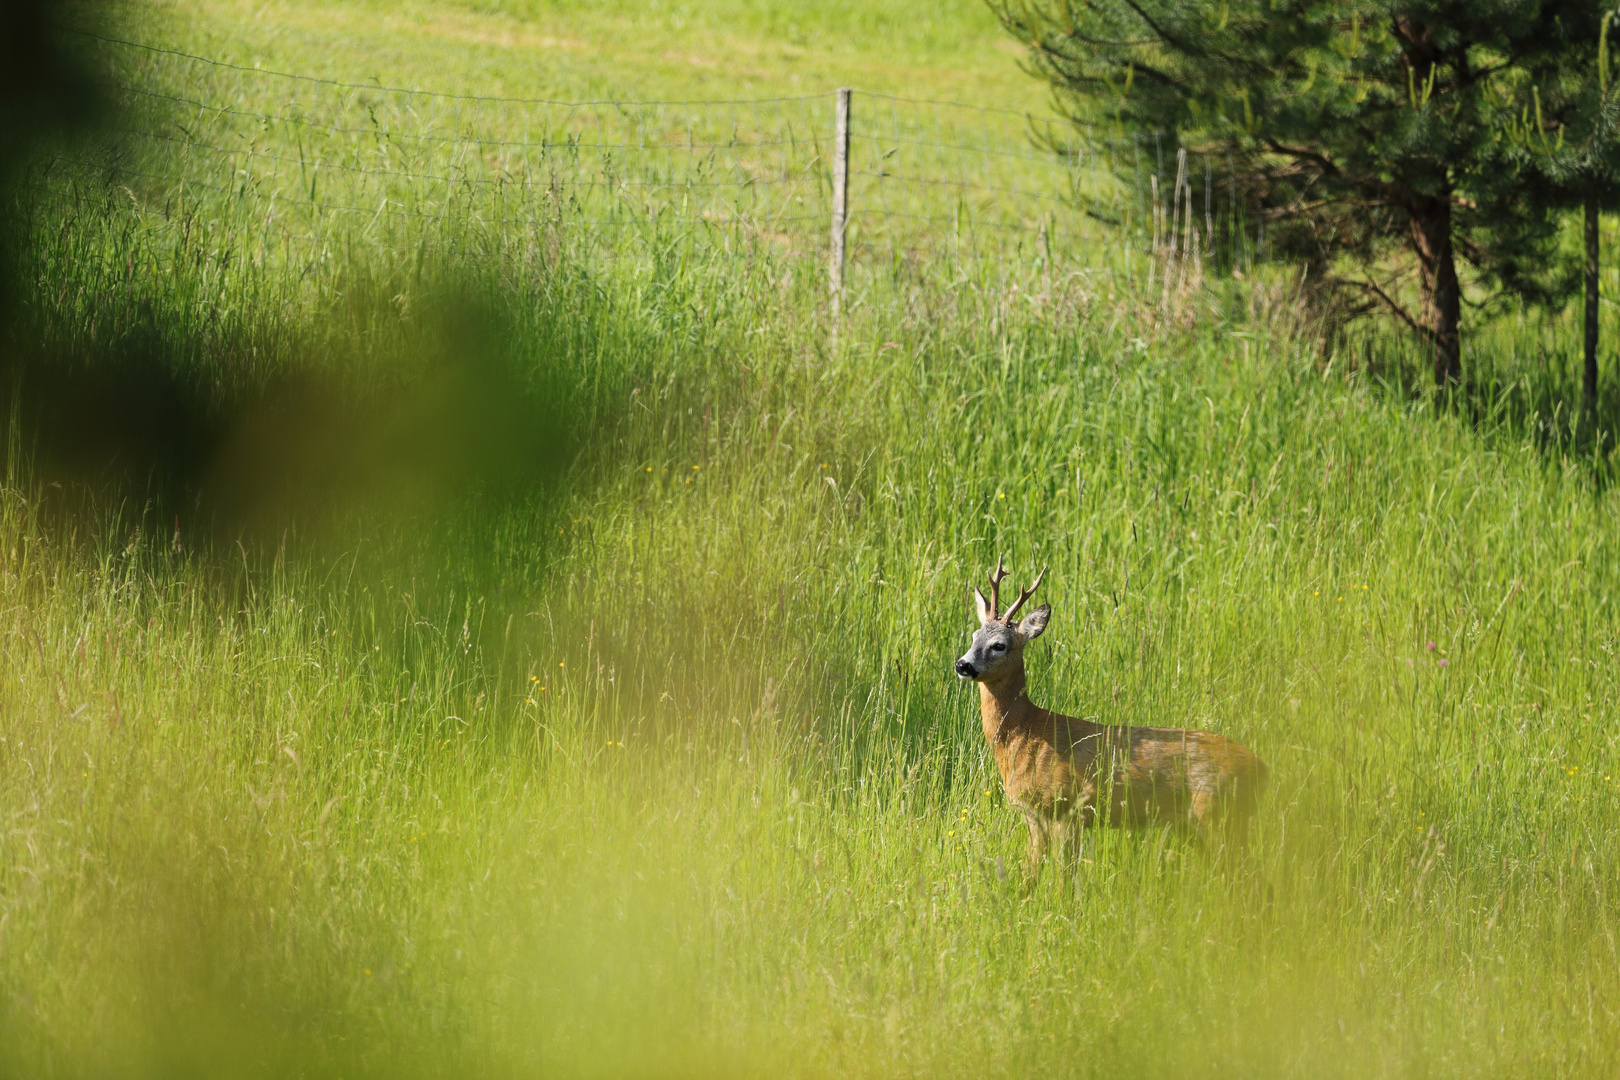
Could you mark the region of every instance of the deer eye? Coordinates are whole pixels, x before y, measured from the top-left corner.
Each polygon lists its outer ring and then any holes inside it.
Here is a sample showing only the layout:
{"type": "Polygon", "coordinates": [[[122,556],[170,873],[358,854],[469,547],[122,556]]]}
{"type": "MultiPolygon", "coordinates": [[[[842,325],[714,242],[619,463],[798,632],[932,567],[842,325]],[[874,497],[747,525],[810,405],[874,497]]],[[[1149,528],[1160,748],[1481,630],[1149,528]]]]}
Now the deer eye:
{"type": "Polygon", "coordinates": [[[1006,648],[1005,643],[997,641],[991,645],[991,652],[1004,652],[1006,648]]]}

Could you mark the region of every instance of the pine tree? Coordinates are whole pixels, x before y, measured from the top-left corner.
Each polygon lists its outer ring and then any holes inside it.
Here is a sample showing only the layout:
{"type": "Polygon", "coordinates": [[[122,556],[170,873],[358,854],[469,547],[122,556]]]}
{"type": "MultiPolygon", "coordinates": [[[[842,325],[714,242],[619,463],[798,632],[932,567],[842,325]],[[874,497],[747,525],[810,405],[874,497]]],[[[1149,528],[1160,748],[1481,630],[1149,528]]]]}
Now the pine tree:
{"type": "Polygon", "coordinates": [[[1505,158],[1515,170],[1536,172],[1542,181],[1537,197],[1558,211],[1580,211],[1583,219],[1583,391],[1588,411],[1596,405],[1598,388],[1599,214],[1620,207],[1620,91],[1610,53],[1610,36],[1620,20],[1613,12],[1601,14],[1598,35],[1587,50],[1574,49],[1561,66],[1547,72],[1544,81],[1519,87],[1520,119],[1507,132],[1505,158]]]}
{"type": "Polygon", "coordinates": [[[1054,86],[1060,107],[1075,124],[1168,133],[1190,150],[1231,157],[1240,191],[1266,222],[1268,256],[1305,264],[1307,281],[1321,293],[1341,298],[1350,314],[1381,308],[1402,319],[1431,349],[1435,381],[1444,386],[1461,378],[1461,263],[1485,295],[1547,300],[1567,286],[1555,270],[1559,206],[1550,172],[1530,165],[1524,138],[1526,89],[1567,76],[1576,55],[1599,39],[1602,12],[1595,4],[1528,0],[1229,0],[989,0],[1005,27],[1028,47],[1030,67],[1054,86]],[[1421,307],[1409,311],[1404,284],[1415,268],[1421,307]]]}

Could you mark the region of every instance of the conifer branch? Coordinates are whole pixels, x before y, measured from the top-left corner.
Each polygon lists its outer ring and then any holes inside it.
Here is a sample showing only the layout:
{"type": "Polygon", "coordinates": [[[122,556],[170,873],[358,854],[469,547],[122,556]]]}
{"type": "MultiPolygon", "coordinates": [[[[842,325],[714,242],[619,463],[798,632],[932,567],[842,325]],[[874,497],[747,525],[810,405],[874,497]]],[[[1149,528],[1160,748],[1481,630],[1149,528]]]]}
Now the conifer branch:
{"type": "Polygon", "coordinates": [[[1358,279],[1330,279],[1330,283],[1357,286],[1372,294],[1384,308],[1401,320],[1415,333],[1432,343],[1436,338],[1434,331],[1418,322],[1404,307],[1368,276],[1358,279]]]}

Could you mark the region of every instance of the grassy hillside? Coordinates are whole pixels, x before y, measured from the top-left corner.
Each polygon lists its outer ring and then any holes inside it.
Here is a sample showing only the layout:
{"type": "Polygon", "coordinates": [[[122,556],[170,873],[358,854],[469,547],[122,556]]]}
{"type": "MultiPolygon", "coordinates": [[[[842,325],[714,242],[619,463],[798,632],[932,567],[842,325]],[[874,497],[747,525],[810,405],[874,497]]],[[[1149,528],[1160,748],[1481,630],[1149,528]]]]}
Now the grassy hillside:
{"type": "Polygon", "coordinates": [[[195,48],[217,58],[357,81],[376,79],[387,85],[452,86],[460,92],[583,99],[595,97],[741,97],[820,91],[840,85],[1018,108],[1033,107],[1046,99],[1038,85],[1017,69],[1018,50],[1003,39],[988,9],[972,0],[951,0],[921,7],[888,0],[872,3],[830,0],[785,4],[769,0],[723,0],[699,3],[549,2],[542,0],[379,3],[372,0],[325,0],[315,3],[184,0],[139,10],[137,23],[162,26],[167,43],[195,48]]]}
{"type": "MultiPolygon", "coordinates": [[[[22,262],[30,289],[9,349],[29,378],[12,420],[0,540],[0,1067],[18,1075],[1209,1075],[1612,1075],[1620,1058],[1616,872],[1620,505],[1603,451],[1569,434],[1559,317],[1511,319],[1476,337],[1471,363],[1526,388],[1447,404],[1398,389],[1399,359],[1364,343],[1323,358],[1277,286],[1211,285],[1179,309],[1072,263],[921,263],[871,272],[833,335],[821,277],[693,246],[603,262],[513,239],[427,260],[364,251],[298,283],[217,217],[158,225],[91,177],[37,203],[22,262]],[[1020,890],[1021,827],[987,761],[974,695],[950,670],[972,625],[968,590],[1003,553],[1020,582],[1044,563],[1055,622],[1031,652],[1038,701],[1103,722],[1193,725],[1240,738],[1273,769],[1249,865],[1224,871],[1169,832],[1091,836],[1078,867],[1020,890]]],[[[131,13],[134,27],[210,55],[331,74],[369,59],[379,79],[500,88],[555,52],[557,94],[630,86],[637,96],[854,77],[924,92],[1033,94],[974,5],[941,6],[917,25],[882,7],[490,5],[183,5],[131,13]],[[687,58],[714,53],[761,73],[720,78],[687,58]]]]}

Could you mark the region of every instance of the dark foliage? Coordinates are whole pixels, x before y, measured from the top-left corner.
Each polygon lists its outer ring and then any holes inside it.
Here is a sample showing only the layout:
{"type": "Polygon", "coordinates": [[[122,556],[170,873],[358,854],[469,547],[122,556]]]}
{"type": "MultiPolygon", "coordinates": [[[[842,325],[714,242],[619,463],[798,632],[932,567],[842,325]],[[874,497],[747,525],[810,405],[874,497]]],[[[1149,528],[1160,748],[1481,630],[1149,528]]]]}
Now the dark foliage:
{"type": "Polygon", "coordinates": [[[1597,3],[1530,0],[1280,0],[1049,0],[990,0],[1006,27],[1029,47],[1033,70],[1051,82],[1074,122],[1170,132],[1187,148],[1231,157],[1241,191],[1267,224],[1267,255],[1307,266],[1306,280],[1350,315],[1379,308],[1394,314],[1425,341],[1442,385],[1461,376],[1462,260],[1485,295],[1547,301],[1566,295],[1574,282],[1556,259],[1559,201],[1554,176],[1528,159],[1525,140],[1528,101],[1540,85],[1566,80],[1596,59],[1604,12],[1597,3]],[[1402,278],[1416,269],[1422,304],[1415,312],[1403,302],[1402,278]]]}

